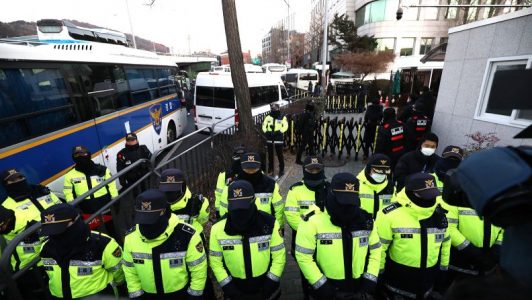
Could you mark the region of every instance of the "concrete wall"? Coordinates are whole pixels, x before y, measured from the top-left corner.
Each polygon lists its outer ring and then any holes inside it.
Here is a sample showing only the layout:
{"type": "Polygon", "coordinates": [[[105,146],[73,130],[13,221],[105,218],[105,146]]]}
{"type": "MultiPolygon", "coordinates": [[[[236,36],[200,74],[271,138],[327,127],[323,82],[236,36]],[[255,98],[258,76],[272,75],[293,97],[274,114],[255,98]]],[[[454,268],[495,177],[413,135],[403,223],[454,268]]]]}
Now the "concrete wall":
{"type": "Polygon", "coordinates": [[[497,145],[532,145],[532,140],[512,139],[516,134],[523,130],[522,128],[498,124],[474,119],[481,91],[482,82],[489,58],[508,57],[522,55],[532,55],[532,8],[529,14],[511,19],[500,15],[501,21],[490,24],[486,20],[462,26],[464,30],[450,30],[449,39],[434,119],[433,131],[440,136],[440,145],[452,145],[462,146],[469,142],[464,135],[478,131],[484,133],[495,132],[501,140],[497,145]]]}

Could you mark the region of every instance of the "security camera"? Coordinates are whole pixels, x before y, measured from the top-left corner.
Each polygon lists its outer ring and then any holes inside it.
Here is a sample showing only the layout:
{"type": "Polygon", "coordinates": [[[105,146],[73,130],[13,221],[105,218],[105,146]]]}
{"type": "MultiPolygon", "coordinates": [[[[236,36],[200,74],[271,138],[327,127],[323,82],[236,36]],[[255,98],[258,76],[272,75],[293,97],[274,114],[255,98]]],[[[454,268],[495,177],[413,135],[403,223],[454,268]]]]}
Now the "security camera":
{"type": "Polygon", "coordinates": [[[396,13],[396,18],[397,20],[401,20],[403,15],[403,9],[400,7],[399,7],[396,13]]]}

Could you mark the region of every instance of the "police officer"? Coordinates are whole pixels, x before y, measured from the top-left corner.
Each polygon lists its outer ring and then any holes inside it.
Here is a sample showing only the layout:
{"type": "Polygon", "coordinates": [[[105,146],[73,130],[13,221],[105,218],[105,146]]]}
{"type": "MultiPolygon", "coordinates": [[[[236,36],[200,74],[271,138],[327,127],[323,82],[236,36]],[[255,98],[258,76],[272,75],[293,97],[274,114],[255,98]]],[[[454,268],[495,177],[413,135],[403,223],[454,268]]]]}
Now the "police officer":
{"type": "Polygon", "coordinates": [[[209,218],[209,205],[208,200],[204,198],[201,194],[192,194],[187,185],[184,173],[178,169],[171,168],[163,171],[160,179],[159,190],[165,193],[166,199],[170,207],[170,211],[178,217],[180,221],[191,225],[199,232],[203,232],[203,227],[209,218]]]}
{"type": "Polygon", "coordinates": [[[434,173],[434,169],[437,161],[439,160],[439,156],[435,154],[439,140],[437,135],[433,133],[426,133],[420,140],[420,144],[417,150],[414,150],[407,153],[400,158],[394,170],[394,178],[396,185],[397,191],[400,191],[404,186],[406,177],[417,172],[430,173],[434,173]]]}
{"type": "Polygon", "coordinates": [[[364,121],[365,127],[363,139],[364,143],[363,150],[363,160],[367,160],[369,154],[369,150],[370,146],[374,143],[377,126],[381,123],[383,115],[383,106],[380,104],[378,99],[374,100],[376,101],[371,102],[367,108],[366,112],[364,116],[364,121]]]}
{"type": "MultiPolygon", "coordinates": [[[[280,188],[276,181],[272,178],[264,174],[261,170],[261,159],[259,154],[254,152],[248,152],[241,156],[241,171],[237,179],[245,180],[251,183],[255,192],[256,200],[255,202],[258,209],[274,216],[282,229],[284,224],[283,216],[284,208],[284,202],[282,197],[279,192],[280,188]]],[[[225,188],[220,205],[220,216],[224,216],[227,212],[227,198],[228,188],[225,188]]]]}
{"type": "Polygon", "coordinates": [[[264,119],[262,126],[262,131],[266,134],[268,150],[268,161],[269,165],[268,168],[268,172],[273,176],[274,164],[274,147],[278,158],[279,164],[279,177],[284,176],[284,161],[283,152],[284,138],[284,134],[288,129],[288,122],[285,116],[281,114],[279,104],[271,104],[271,111],[269,115],[264,119]]]}
{"type": "Polygon", "coordinates": [[[457,179],[449,174],[453,172],[459,165],[463,158],[464,151],[459,147],[451,145],[445,148],[442,154],[442,158],[438,162],[436,166],[436,172],[438,179],[438,187],[443,190],[442,197],[445,202],[440,203],[448,211],[447,216],[449,224],[449,231],[451,239],[451,258],[449,268],[450,272],[449,283],[455,278],[458,279],[466,277],[483,275],[494,268],[499,261],[500,245],[502,244],[503,232],[501,228],[490,223],[489,218],[480,218],[470,204],[457,179]],[[459,205],[448,204],[447,202],[453,203],[459,201],[459,205]]]}
{"type": "Polygon", "coordinates": [[[396,119],[396,113],[394,108],[386,108],[383,113],[383,124],[379,128],[376,141],[375,153],[380,153],[384,154],[390,158],[392,170],[394,168],[398,160],[404,153],[406,149],[404,131],[404,124],[396,119]]]}
{"type": "Polygon", "coordinates": [[[426,173],[416,173],[407,177],[405,189],[397,194],[397,202],[383,209],[377,217],[376,224],[382,246],[381,269],[384,273],[381,277],[385,292],[389,298],[394,299],[402,297],[409,299],[423,299],[428,297],[434,285],[438,283],[436,278],[445,278],[440,272],[446,273],[449,263],[450,239],[445,211],[437,202],[436,198],[440,195],[433,176],[426,173]]]}
{"type": "MultiPolygon", "coordinates": [[[[132,164],[141,159],[150,159],[152,155],[148,148],[144,145],[139,145],[138,139],[136,133],[128,133],[125,138],[126,140],[125,147],[117,153],[117,167],[116,165],[117,172],[119,172],[127,167],[132,164]]],[[[126,174],[120,177],[119,181],[122,187],[124,188],[128,187],[134,183],[147,173],[150,169],[146,165],[142,165],[130,171],[126,174]]]]}
{"type": "Polygon", "coordinates": [[[118,297],[116,286],[122,284],[124,280],[124,276],[121,266],[122,252],[120,247],[114,239],[102,233],[91,231],[88,225],[84,223],[77,210],[69,204],[61,203],[48,208],[41,213],[41,221],[42,225],[41,234],[50,238],[44,244],[40,254],[42,263],[48,275],[50,292],[53,298],[68,299],[74,299],[87,297],[102,293],[106,293],[114,290],[115,296],[118,297]]]}
{"type": "Polygon", "coordinates": [[[296,241],[296,260],[305,277],[314,289],[314,299],[368,299],[368,295],[373,294],[376,287],[380,261],[380,242],[370,214],[361,209],[358,195],[359,183],[355,176],[349,173],[338,173],[332,179],[326,202],[326,213],[316,214],[299,225],[296,241]]]}
{"type": "Polygon", "coordinates": [[[242,145],[238,145],[233,148],[232,158],[231,161],[231,166],[225,171],[219,173],[217,180],[215,194],[215,206],[217,217],[219,219],[219,215],[221,199],[224,189],[228,184],[236,179],[238,175],[241,171],[241,166],[240,159],[242,155],[246,152],[244,147],[242,145]]]}
{"type": "Polygon", "coordinates": [[[150,189],[137,196],[135,203],[135,220],[137,224],[125,237],[123,259],[125,276],[130,299],[202,299],[203,292],[207,276],[207,265],[205,249],[199,233],[191,226],[180,221],[178,217],[170,212],[169,206],[163,192],[154,189],[150,189]]]}
{"type": "MultiPolygon", "coordinates": [[[[284,211],[286,219],[292,230],[292,253],[295,259],[295,240],[297,233],[298,227],[302,220],[307,219],[313,214],[324,211],[326,196],[330,183],[325,180],[324,166],[321,157],[315,156],[310,156],[305,158],[303,165],[303,180],[295,183],[290,188],[287,195],[284,211]]],[[[309,284],[301,275],[304,298],[308,299],[310,288],[309,284]]]]}
{"type": "Polygon", "coordinates": [[[416,149],[420,142],[420,140],[425,134],[430,132],[431,121],[424,112],[425,108],[422,102],[417,101],[413,106],[411,116],[405,123],[406,150],[409,151],[416,149]]]}
{"type": "MultiPolygon", "coordinates": [[[[67,202],[70,202],[111,177],[109,169],[102,165],[94,163],[91,158],[91,154],[85,146],[75,146],[72,151],[72,155],[75,165],[64,177],[64,194],[67,202]]],[[[97,191],[79,204],[79,207],[84,214],[93,214],[119,194],[114,181],[97,191]]]]}
{"type": "Polygon", "coordinates": [[[300,121],[298,124],[298,130],[301,135],[301,142],[298,149],[296,159],[296,164],[304,164],[301,160],[302,155],[305,150],[308,146],[308,151],[310,155],[314,155],[314,149],[313,140],[316,120],[315,119],[314,106],[312,103],[308,103],[305,108],[304,113],[299,117],[300,121]]]}
{"type": "MultiPolygon", "coordinates": [[[[60,203],[60,199],[45,186],[29,184],[26,177],[22,173],[15,169],[8,169],[3,172],[1,176],[3,185],[7,193],[7,197],[2,203],[2,207],[6,208],[3,219],[7,228],[3,232],[4,237],[8,243],[17,235],[24,231],[28,227],[40,220],[40,213],[50,206],[60,203]]],[[[32,235],[18,245],[16,250],[12,258],[12,265],[14,272],[25,266],[38,256],[41,246],[41,241],[37,235],[32,235]]]]}
{"type": "Polygon", "coordinates": [[[393,182],[391,179],[391,164],[390,160],[386,155],[380,154],[374,154],[369,160],[365,168],[357,175],[360,185],[359,195],[361,204],[361,208],[372,215],[373,219],[375,219],[379,210],[391,204],[395,190],[393,182]]]}
{"type": "Polygon", "coordinates": [[[255,193],[251,184],[247,181],[237,180],[229,185],[228,192],[228,215],[212,226],[210,238],[210,264],[217,281],[223,289],[225,299],[277,299],[280,295],[280,280],[285,264],[285,249],[279,223],[269,214],[259,211],[255,203],[255,193]]]}

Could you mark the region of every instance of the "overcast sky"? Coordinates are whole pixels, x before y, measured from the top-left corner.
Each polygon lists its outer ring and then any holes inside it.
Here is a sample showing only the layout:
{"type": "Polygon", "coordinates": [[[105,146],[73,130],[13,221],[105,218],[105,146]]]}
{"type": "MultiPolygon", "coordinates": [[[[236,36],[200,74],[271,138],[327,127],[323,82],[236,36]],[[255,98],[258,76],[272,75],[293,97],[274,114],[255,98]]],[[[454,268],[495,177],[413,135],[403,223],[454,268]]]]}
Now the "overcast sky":
{"type": "MultiPolygon", "coordinates": [[[[218,53],[227,49],[225,38],[221,0],[157,0],[152,8],[144,4],[149,0],[128,0],[134,33],[138,36],[171,46],[178,53],[188,53],[189,49],[188,37],[190,36],[190,47],[192,51],[208,50],[218,53]]],[[[68,19],[73,19],[90,23],[124,32],[130,32],[130,28],[127,15],[126,0],[18,0],[14,1],[2,1],[0,12],[0,21],[7,22],[18,20],[34,21],[45,18],[68,19]]],[[[271,26],[287,16],[287,7],[284,0],[236,0],[242,46],[243,51],[251,50],[253,55],[261,53],[261,40],[271,26]]],[[[291,12],[295,12],[295,25],[296,29],[303,32],[307,30],[310,14],[310,0],[290,0],[291,12]]]]}

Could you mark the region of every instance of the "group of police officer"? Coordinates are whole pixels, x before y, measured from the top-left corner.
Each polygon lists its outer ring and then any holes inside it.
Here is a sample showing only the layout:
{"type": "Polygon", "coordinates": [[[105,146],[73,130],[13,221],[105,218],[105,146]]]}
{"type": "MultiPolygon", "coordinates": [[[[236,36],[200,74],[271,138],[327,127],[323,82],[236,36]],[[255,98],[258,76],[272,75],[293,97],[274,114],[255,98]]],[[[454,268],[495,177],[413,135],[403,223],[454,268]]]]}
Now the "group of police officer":
{"type": "MultiPolygon", "coordinates": [[[[215,193],[215,206],[218,220],[211,228],[208,242],[205,237],[204,227],[209,218],[209,202],[203,196],[191,192],[187,185],[185,174],[176,168],[162,171],[158,189],[146,189],[134,201],[134,226],[127,232],[124,241],[114,240],[112,229],[105,234],[93,230],[83,220],[85,215],[94,213],[118,193],[113,182],[79,204],[82,214],[73,206],[63,203],[46,188],[29,184],[23,174],[13,169],[4,172],[1,179],[9,195],[0,208],[0,233],[10,240],[34,222],[41,221],[42,231],[18,244],[12,260],[15,271],[40,256],[39,266],[47,272],[51,298],[72,299],[94,297],[101,293],[118,293],[126,285],[130,299],[211,299],[215,296],[207,276],[209,266],[226,299],[279,299],[280,283],[285,264],[284,219],[292,231],[292,253],[301,269],[305,297],[317,299],[415,299],[436,298],[458,277],[481,276],[495,267],[503,231],[477,216],[473,209],[447,205],[441,198],[441,190],[446,188],[447,171],[457,166],[463,157],[463,150],[454,146],[446,147],[441,158],[435,155],[434,136],[427,135],[420,139],[420,147],[401,157],[431,157],[437,161],[431,168],[409,168],[400,189],[396,187],[392,159],[381,153],[373,154],[360,174],[338,173],[327,182],[324,165],[320,157],[308,155],[303,162],[303,179],[291,186],[284,200],[277,182],[262,172],[260,155],[241,146],[235,147],[230,168],[219,175],[215,193]]],[[[79,145],[72,150],[76,166],[65,175],[65,197],[70,201],[110,177],[109,170],[92,162],[90,152],[79,145]]]]}

